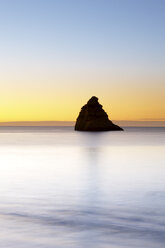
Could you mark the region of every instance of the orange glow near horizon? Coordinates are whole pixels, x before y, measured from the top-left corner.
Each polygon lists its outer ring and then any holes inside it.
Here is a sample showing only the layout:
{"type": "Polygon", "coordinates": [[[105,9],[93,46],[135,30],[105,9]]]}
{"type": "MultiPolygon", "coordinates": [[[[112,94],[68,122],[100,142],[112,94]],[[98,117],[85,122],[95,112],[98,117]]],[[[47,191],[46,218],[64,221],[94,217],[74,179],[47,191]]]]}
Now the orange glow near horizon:
{"type": "Polygon", "coordinates": [[[108,113],[110,119],[115,120],[130,120],[134,121],[139,120],[165,120],[165,111],[164,98],[165,86],[161,83],[158,88],[154,82],[149,84],[138,83],[138,79],[134,80],[131,78],[123,83],[124,78],[103,78],[95,77],[92,82],[92,78],[82,78],[80,76],[76,79],[72,77],[62,78],[60,81],[59,78],[54,78],[46,84],[46,78],[41,80],[40,78],[33,84],[14,82],[11,84],[7,83],[0,89],[1,107],[0,122],[17,121],[75,121],[80,109],[88,100],[91,96],[95,95],[99,98],[99,102],[103,105],[104,110],[108,113]],[[104,85],[100,84],[101,80],[104,81],[104,85]]]}

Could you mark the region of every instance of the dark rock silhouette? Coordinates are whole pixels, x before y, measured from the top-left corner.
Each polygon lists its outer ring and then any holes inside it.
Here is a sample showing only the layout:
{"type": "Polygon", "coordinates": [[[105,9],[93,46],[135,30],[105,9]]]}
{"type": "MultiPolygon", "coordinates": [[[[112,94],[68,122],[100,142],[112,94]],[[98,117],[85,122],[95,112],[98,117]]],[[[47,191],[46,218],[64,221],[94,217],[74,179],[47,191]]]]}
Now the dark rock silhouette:
{"type": "Polygon", "coordinates": [[[98,98],[94,96],[82,107],[78,117],[76,121],[75,128],[75,130],[80,131],[120,131],[124,130],[120,127],[114,124],[113,123],[113,122],[108,119],[108,117],[107,113],[103,110],[102,105],[98,102],[98,98]]]}

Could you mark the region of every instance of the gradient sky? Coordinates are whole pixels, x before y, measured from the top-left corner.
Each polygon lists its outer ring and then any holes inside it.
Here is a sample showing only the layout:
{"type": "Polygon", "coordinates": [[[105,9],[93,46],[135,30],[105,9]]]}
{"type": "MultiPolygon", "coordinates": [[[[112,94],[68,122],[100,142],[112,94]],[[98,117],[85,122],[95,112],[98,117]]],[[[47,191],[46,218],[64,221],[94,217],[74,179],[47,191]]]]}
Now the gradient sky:
{"type": "Polygon", "coordinates": [[[75,120],[82,105],[93,95],[97,96],[112,120],[165,120],[165,0],[160,0],[0,0],[0,121],[32,121],[61,120],[70,121],[75,120]]]}

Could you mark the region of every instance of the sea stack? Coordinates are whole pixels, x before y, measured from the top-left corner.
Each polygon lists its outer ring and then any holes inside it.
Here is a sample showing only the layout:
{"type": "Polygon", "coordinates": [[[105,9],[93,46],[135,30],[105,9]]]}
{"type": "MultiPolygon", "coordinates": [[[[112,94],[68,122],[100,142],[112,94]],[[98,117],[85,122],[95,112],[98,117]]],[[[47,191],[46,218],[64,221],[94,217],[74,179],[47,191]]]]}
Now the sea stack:
{"type": "Polygon", "coordinates": [[[92,96],[87,103],[82,107],[78,117],[76,121],[75,128],[75,130],[80,131],[122,131],[124,130],[120,127],[114,124],[113,123],[113,122],[108,119],[108,117],[107,113],[103,110],[102,105],[98,102],[98,98],[96,96],[92,96]]]}

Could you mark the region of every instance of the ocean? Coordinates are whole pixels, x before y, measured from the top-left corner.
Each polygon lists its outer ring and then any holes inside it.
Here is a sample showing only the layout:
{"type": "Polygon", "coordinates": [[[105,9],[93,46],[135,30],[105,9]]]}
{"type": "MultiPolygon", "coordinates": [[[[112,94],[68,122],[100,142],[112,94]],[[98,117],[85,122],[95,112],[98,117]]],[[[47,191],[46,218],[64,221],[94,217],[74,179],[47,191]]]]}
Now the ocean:
{"type": "Polygon", "coordinates": [[[87,247],[94,248],[165,248],[165,128],[125,127],[125,132],[75,132],[72,127],[0,127],[0,247],[5,248],[83,248],[87,247]]]}

